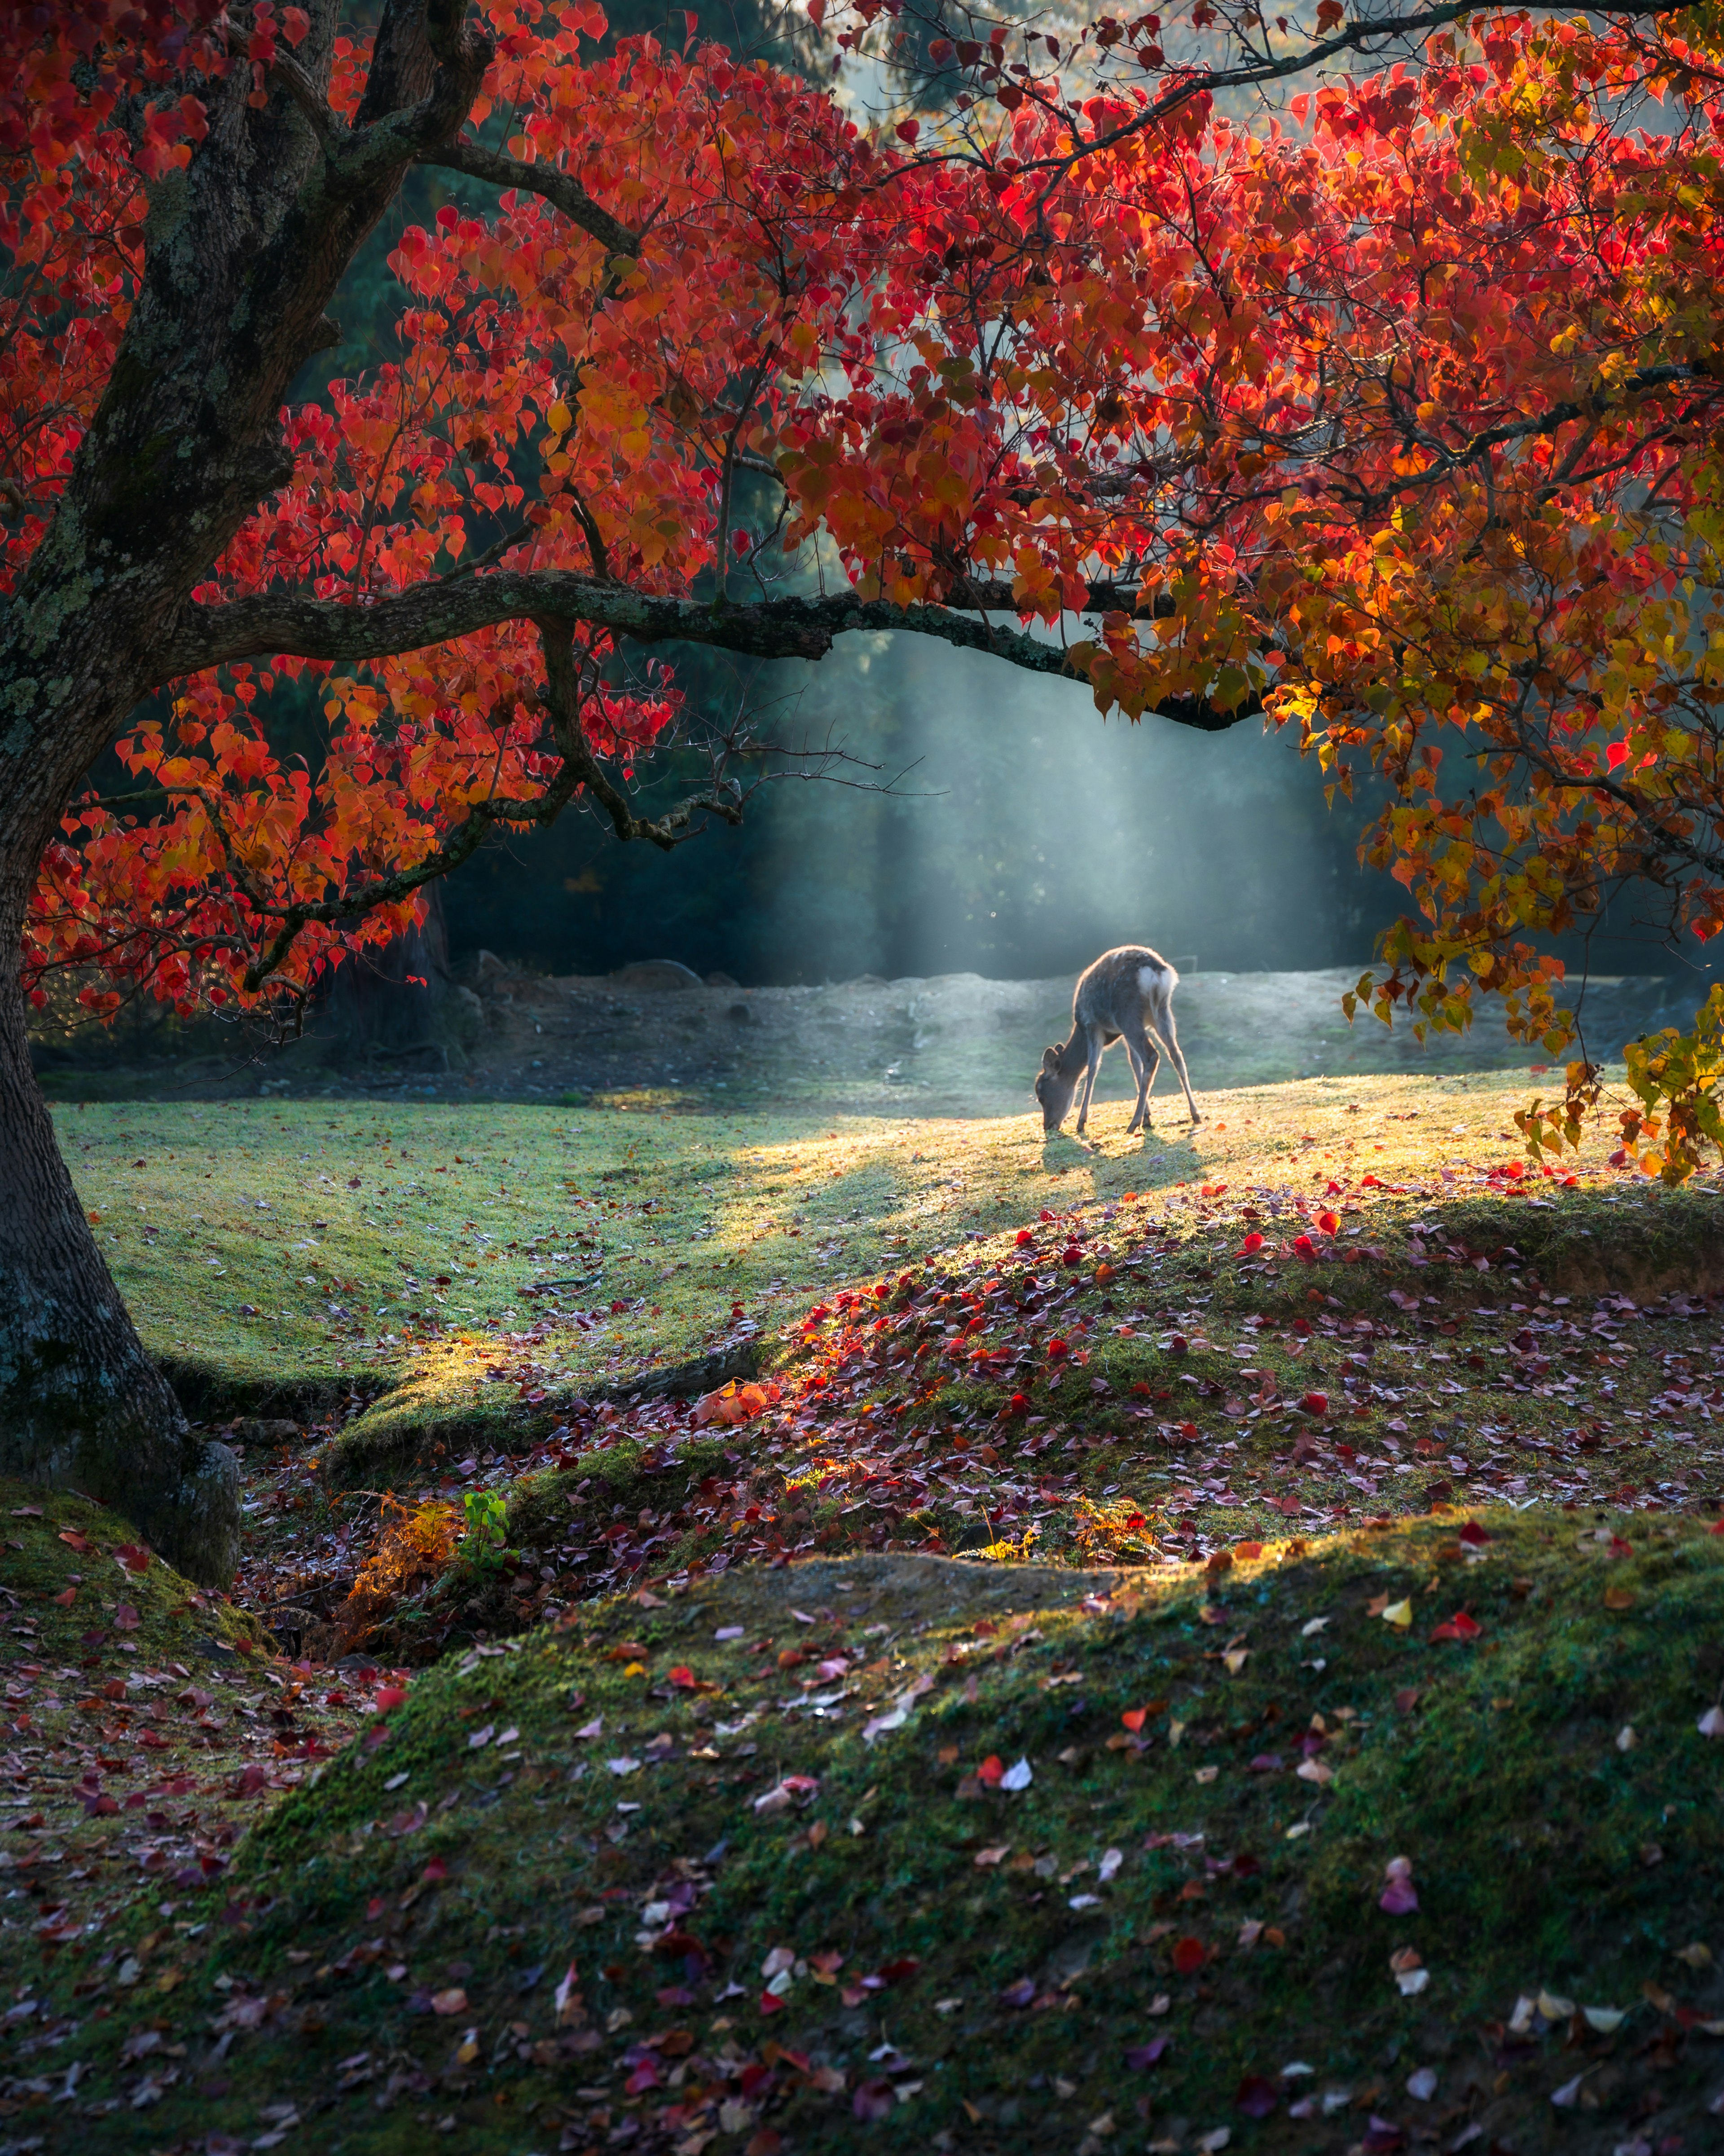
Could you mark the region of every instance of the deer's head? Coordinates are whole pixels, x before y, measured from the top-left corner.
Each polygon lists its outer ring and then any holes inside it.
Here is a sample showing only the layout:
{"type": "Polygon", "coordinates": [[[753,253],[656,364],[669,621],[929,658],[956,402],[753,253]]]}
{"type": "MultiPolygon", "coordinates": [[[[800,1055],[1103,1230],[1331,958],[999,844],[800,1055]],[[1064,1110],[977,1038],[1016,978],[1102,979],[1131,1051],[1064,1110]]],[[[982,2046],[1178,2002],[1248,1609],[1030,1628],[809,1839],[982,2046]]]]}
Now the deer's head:
{"type": "Polygon", "coordinates": [[[1055,1045],[1044,1050],[1041,1069],[1035,1080],[1034,1091],[1043,1112],[1044,1133],[1050,1133],[1060,1128],[1070,1110],[1076,1086],[1075,1075],[1069,1078],[1060,1070],[1060,1050],[1055,1045]]]}

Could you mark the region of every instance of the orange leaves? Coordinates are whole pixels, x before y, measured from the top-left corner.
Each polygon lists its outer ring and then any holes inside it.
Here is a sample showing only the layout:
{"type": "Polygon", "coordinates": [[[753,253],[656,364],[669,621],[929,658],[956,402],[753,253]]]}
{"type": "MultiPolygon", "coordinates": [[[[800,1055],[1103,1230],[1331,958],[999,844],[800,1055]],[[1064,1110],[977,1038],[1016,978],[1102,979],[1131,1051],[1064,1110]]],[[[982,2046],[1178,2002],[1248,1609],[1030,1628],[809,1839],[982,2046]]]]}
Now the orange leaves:
{"type": "MultiPolygon", "coordinates": [[[[376,1546],[335,1617],[339,1636],[346,1648],[356,1648],[377,1625],[387,1620],[403,1599],[443,1569],[454,1553],[459,1537],[459,1516],[454,1505],[435,1502],[411,1509],[387,1495],[383,1501],[385,1523],[376,1546]]],[[[390,1703],[398,1705],[406,1695],[398,1693],[390,1703]]]]}
{"type": "Polygon", "coordinates": [[[722,1426],[735,1426],[754,1419],[782,1397],[781,1389],[776,1383],[738,1384],[733,1381],[724,1388],[704,1396],[695,1405],[693,1419],[697,1428],[716,1423],[722,1426]]]}

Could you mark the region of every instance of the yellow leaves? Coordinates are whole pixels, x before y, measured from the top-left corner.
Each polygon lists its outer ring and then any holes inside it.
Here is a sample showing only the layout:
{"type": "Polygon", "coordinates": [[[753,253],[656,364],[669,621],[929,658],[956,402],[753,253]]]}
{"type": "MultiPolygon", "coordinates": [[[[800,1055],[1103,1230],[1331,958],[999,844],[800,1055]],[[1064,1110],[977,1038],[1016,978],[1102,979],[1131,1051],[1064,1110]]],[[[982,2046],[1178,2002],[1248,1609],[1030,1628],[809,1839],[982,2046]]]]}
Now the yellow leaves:
{"type": "Polygon", "coordinates": [[[1598,367],[1597,377],[1598,383],[1607,391],[1615,391],[1636,369],[1636,356],[1627,351],[1619,350],[1606,354],[1598,367]]]}
{"type": "Polygon", "coordinates": [[[1696,1017],[1692,1030],[1685,1035],[1674,1027],[1628,1045],[1624,1052],[1629,1085],[1649,1113],[1635,1119],[1635,1135],[1663,1136],[1663,1143],[1638,1156],[1642,1172],[1673,1185],[1686,1181],[1700,1164],[1701,1145],[1724,1148],[1724,1111],[1721,1111],[1718,1089],[1724,1075],[1724,987],[1714,986],[1696,1017]]]}

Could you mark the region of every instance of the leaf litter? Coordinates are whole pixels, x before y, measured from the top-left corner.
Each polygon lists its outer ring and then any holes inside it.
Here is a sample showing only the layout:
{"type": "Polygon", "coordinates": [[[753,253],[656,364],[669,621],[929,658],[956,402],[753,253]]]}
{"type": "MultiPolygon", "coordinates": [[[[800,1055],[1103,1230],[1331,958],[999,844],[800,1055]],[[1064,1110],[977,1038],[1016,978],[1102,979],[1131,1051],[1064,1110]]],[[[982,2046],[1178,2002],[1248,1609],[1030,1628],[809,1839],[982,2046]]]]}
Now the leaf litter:
{"type": "MultiPolygon", "coordinates": [[[[156,2133],[193,2096],[225,2119],[208,2130],[269,2136],[269,2061],[333,2019],[351,2030],[334,2078],[309,2099],[290,2076],[275,2111],[361,2092],[436,2128],[448,2116],[474,2132],[495,2115],[462,2109],[541,2071],[552,2092],[521,2114],[551,2121],[558,2145],[697,2143],[713,2131],[793,2134],[817,2146],[832,2128],[910,2106],[936,2131],[929,2075],[966,2070],[967,2093],[942,2116],[998,2133],[1044,2118],[1143,2120],[1164,2145],[1224,2146],[1263,2101],[1326,2116],[1329,2100],[1301,2096],[1300,2075],[1267,2062],[1308,2053],[1347,2086],[1367,2140],[1391,2147],[1393,2079],[1364,2067],[1367,2030],[1408,2010],[1500,2017],[1507,2062],[1462,2083],[1461,2136],[1489,2119],[1492,2133],[1560,2028],[1617,2045],[1597,2071],[1549,2082],[1541,2100],[1627,2114],[1660,2085],[1619,2055],[1642,2019],[1658,2072],[1701,2071],[1716,1970],[1696,1955],[1597,1990],[1635,2004],[1582,2008],[1545,1989],[1523,1995],[1525,1950],[1467,1886],[1454,1905],[1425,1898],[1471,1827],[1433,1815],[1396,1875],[1393,1847],[1337,1855],[1392,1733],[1450,1725],[1450,1743],[1422,1748],[1434,1782],[1449,1784],[1476,1736],[1459,1695],[1500,1745],[1517,1711],[1548,1720],[1531,1681],[1485,1696],[1504,1656],[1554,1622],[1547,1527],[1557,1507],[1587,1522],[1563,1562],[1624,1568],[1588,1592],[1588,1615],[1562,1603],[1559,1635],[1593,1683],[1609,1653],[1571,1645],[1598,1623],[1614,1651],[1639,1640],[1689,1531],[1674,1517],[1716,1492],[1703,1299],[1610,1295],[1578,1309],[1512,1255],[1481,1268],[1455,1239],[1378,1229],[1365,1254],[1230,1241],[1217,1193],[1049,1209],[999,1246],[946,1254],[866,1284],[829,1291],[786,1332],[769,1383],[619,1407],[526,1403],[541,1434],[419,1471],[379,1497],[345,1490],[331,1476],[344,1421],[364,1411],[358,1398],[271,1455],[246,1457],[248,1501],[264,1513],[239,1591],[295,1656],[192,1686],[184,1709],[225,1768],[169,1806],[110,1738],[75,1795],[50,1775],[18,1787],[38,1803],[15,1829],[33,1879],[81,1872],[58,1904],[36,1895],[39,1959],[12,2025],[18,2071],[1,2100],[26,2112],[61,2091],[33,2063],[51,2052],[56,2071],[88,2052],[64,2107],[148,2121],[156,2133]],[[1064,1576],[1085,1619],[1111,1640],[1147,1635],[1145,1669],[1102,1679],[1060,1627],[1079,1620],[1014,1608],[948,1623],[927,1608],[911,1624],[806,1584],[831,1553],[963,1550],[981,1576],[1049,1575],[1024,1564],[1137,1566],[1064,1576]],[[494,1930],[520,1933],[504,1956],[464,1943],[421,1970],[408,1935],[473,1874],[454,1824],[520,1822],[503,1865],[529,1865],[548,1820],[580,1903],[554,1985],[525,1982],[558,1962],[541,1908],[500,1889],[494,1930]],[[837,1930],[804,1938],[785,1878],[845,1856],[859,1884],[890,1861],[907,1876],[933,1860],[906,1835],[951,1805],[962,1876],[1015,1898],[978,1931],[931,1877],[894,1936],[845,1891],[840,1873],[819,1901],[837,1930]],[[1447,1928],[1401,1942],[1384,2008],[1381,1961],[1348,1969],[1343,2010],[1285,2029],[1278,2003],[1284,1960],[1357,1930],[1348,1895],[1383,1897],[1376,1919],[1447,1928]],[[1140,2030],[1159,2014],[1172,2024],[1151,2099],[1120,2087],[1070,2053],[1100,1996],[1140,2030]],[[328,1815],[330,1873],[380,1886],[307,1902],[262,1890],[277,1829],[291,1839],[310,1804],[328,1815]],[[478,1684],[487,1709],[378,1781],[426,1686],[478,1684]],[[499,1493],[510,1527],[503,1562],[475,1568],[446,1523],[474,1491],[499,1493]],[[806,2003],[831,1994],[863,2014],[890,1994],[899,2044],[859,2052],[842,2022],[808,2020],[806,2003]],[[322,1687],[305,1761],[286,1759],[257,1725],[274,1694],[301,1723],[311,1686],[322,1687]],[[126,1844],[141,1890],[107,1900],[69,1853],[126,1844]],[[554,1717],[511,1701],[548,1623],[560,1695],[554,1717]],[[197,2064],[201,2038],[164,2010],[201,1986],[227,2049],[197,2064]],[[1101,1994],[1046,1927],[1101,1927],[1101,1994]],[[745,1942],[776,1922],[796,1958],[762,1987],[745,1942]],[[434,2058],[412,2017],[459,1994],[453,2051],[434,2058]],[[582,1732],[608,1727],[639,1799],[582,1758],[582,1732]],[[1156,1658],[1178,1636],[1212,1671],[1189,1700],[1156,1658]],[[971,1727],[947,1778],[921,1759],[920,1732],[971,1727]],[[794,1565],[793,1610],[759,1604],[753,1565],[794,1565]],[[701,1603],[712,1615],[666,1665],[654,1628],[701,1603]],[[1250,1584],[1296,1581],[1296,1609],[1268,1631],[1250,1584]],[[208,1806],[280,1808],[249,1846],[208,1806]],[[1269,1922],[1248,1882],[1309,1903],[1311,1923],[1269,1922]],[[1013,1838],[976,1841],[967,1816],[977,1805],[1010,1807],[1013,1838]],[[321,1908],[363,1907],[365,1937],[317,1938],[321,1908]],[[670,1815],[701,1832],[670,1836],[656,1794],[665,1777],[698,1777],[670,1815]],[[644,1994],[633,1974],[637,1934],[670,1942],[644,1994]],[[989,1998],[1020,2024],[1004,2055],[976,2015],[989,1998]],[[1082,1810],[1101,1804],[1106,1831],[1083,1850],[1061,1846],[1082,1810]],[[608,2102],[564,2103],[572,2072],[605,2082],[608,2102]],[[729,1959],[690,1926],[716,1901],[729,1959]],[[687,2102],[670,2061],[695,2060],[707,2077],[687,2102]],[[717,2008],[681,2051],[685,2030],[642,2027],[717,2008]],[[387,1666],[464,1650],[427,1677],[387,1666]],[[1378,1614],[1406,1609],[1408,1623],[1373,1629],[1362,1620],[1380,1595],[1378,1614]],[[356,1609],[353,1589],[369,1568],[379,1597],[356,1609]],[[1407,1534],[1408,1501],[1431,1507],[1428,1525],[1407,1534]],[[236,2043],[253,2055],[218,2095],[236,2043]],[[1391,1907],[1391,1886],[1408,1881],[1415,1907],[1391,1907]],[[1408,1354],[1411,1386],[1381,1366],[1408,1354]]],[[[1657,1681],[1609,1722],[1609,1754],[1668,1799],[1617,1829],[1644,1902],[1683,1861],[1683,1746],[1724,1732],[1717,1678],[1677,1736],[1657,1681]]],[[[68,1521],[134,1598],[109,1594],[102,1656],[151,1641],[150,1553],[68,1521]]],[[[493,1358],[526,1400],[556,1320],[496,1339],[493,1358]]],[[[1538,1816],[1519,1829],[1537,1863],[1562,1846],[1584,1874],[1592,1826],[1538,1816]]],[[[38,1728],[71,1727],[78,1704],[43,1689],[38,1728]]],[[[92,1590],[87,1580],[47,1598],[61,1623],[92,1590]]],[[[759,1337],[733,1311],[733,1344],[759,1337]]],[[[61,1561],[89,1564],[66,1539],[61,1561]]]]}

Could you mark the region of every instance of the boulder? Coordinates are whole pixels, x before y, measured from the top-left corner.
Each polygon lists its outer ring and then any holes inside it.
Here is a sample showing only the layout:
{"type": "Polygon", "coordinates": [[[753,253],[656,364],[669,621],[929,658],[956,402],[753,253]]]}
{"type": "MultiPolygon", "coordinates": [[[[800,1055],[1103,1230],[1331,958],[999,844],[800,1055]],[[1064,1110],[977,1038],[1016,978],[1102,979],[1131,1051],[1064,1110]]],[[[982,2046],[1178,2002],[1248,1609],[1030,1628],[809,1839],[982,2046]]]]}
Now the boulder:
{"type": "Polygon", "coordinates": [[[285,1419],[269,1419],[251,1416],[236,1421],[228,1435],[228,1441],[243,1445],[280,1445],[295,1443],[300,1436],[300,1424],[285,1419]]]}
{"type": "Polygon", "coordinates": [[[678,962],[663,959],[636,963],[613,971],[608,978],[617,987],[645,992],[680,992],[701,988],[703,984],[699,975],[678,962]]]}

